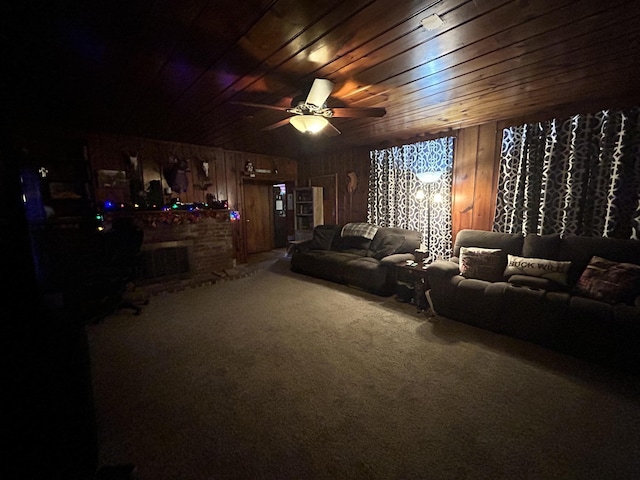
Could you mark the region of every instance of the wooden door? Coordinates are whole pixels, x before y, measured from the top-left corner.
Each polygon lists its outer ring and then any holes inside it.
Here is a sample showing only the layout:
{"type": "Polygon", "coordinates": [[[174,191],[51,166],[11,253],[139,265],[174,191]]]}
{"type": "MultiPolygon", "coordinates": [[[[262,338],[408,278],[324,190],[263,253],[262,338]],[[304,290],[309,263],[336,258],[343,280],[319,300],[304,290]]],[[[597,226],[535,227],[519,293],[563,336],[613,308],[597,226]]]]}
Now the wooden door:
{"type": "Polygon", "coordinates": [[[273,206],[273,197],[271,185],[267,184],[245,182],[243,186],[244,200],[244,219],[246,227],[246,233],[247,253],[250,254],[267,251],[274,249],[273,206]]]}
{"type": "Polygon", "coordinates": [[[338,224],[337,199],[337,174],[331,174],[329,175],[316,176],[310,178],[310,185],[324,188],[323,189],[323,202],[324,224],[338,224]]]}

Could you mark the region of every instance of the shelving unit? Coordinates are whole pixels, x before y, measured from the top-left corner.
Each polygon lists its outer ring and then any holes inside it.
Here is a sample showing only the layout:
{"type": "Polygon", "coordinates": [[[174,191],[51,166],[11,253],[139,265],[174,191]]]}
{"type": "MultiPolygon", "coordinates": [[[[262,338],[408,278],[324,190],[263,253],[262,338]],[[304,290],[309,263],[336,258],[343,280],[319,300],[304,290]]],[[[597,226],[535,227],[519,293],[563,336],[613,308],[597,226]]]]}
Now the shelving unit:
{"type": "Polygon", "coordinates": [[[78,224],[81,220],[86,219],[95,213],[94,204],[94,194],[91,181],[91,173],[86,144],[81,140],[65,140],[43,145],[34,160],[40,167],[40,185],[41,199],[52,217],[49,221],[50,224],[78,224]]]}
{"type": "Polygon", "coordinates": [[[303,187],[295,189],[295,241],[311,239],[314,227],[324,223],[323,200],[323,187],[303,187]]]}

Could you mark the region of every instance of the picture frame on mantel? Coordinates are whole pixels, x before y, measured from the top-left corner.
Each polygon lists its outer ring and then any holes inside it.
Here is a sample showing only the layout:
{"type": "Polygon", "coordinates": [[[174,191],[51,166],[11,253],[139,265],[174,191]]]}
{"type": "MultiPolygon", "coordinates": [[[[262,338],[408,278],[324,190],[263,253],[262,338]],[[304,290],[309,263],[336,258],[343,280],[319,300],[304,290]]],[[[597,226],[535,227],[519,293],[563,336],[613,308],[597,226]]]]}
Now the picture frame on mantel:
{"type": "Polygon", "coordinates": [[[122,188],[127,186],[128,182],[126,172],[121,170],[109,170],[103,169],[97,171],[97,183],[98,187],[103,189],[110,188],[122,188]]]}
{"type": "Polygon", "coordinates": [[[51,182],[49,185],[49,190],[50,198],[54,200],[78,200],[84,197],[82,190],[85,188],[84,184],[80,184],[68,182],[51,182]]]}

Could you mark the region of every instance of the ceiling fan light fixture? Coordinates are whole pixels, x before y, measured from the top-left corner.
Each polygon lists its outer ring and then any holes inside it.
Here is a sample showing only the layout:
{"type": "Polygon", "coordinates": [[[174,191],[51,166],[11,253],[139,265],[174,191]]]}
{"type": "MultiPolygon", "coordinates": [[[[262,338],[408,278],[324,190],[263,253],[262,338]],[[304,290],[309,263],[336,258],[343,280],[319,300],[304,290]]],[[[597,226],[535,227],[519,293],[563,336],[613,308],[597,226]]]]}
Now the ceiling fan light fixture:
{"type": "Polygon", "coordinates": [[[313,115],[295,115],[290,118],[289,121],[296,129],[303,133],[317,133],[321,131],[329,122],[325,117],[313,115]]]}

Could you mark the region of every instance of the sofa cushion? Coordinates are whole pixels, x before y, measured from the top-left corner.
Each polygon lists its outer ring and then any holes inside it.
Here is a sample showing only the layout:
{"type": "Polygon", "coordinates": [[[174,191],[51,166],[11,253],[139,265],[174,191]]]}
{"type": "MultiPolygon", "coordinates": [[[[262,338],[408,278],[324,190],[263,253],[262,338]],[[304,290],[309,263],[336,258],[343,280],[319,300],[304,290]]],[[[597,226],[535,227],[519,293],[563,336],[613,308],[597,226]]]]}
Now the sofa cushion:
{"type": "Polygon", "coordinates": [[[474,247],[462,247],[460,250],[460,262],[459,266],[460,272],[465,278],[483,280],[492,282],[503,280],[504,265],[502,263],[501,249],[493,249],[474,247]]]}
{"type": "Polygon", "coordinates": [[[478,230],[464,229],[459,231],[456,238],[452,257],[459,257],[461,247],[470,247],[493,248],[502,250],[504,261],[504,267],[506,267],[506,262],[507,254],[522,255],[522,249],[524,240],[524,236],[520,234],[512,234],[478,230]]]}
{"type": "Polygon", "coordinates": [[[309,249],[314,250],[331,250],[335,236],[339,231],[339,227],[335,225],[319,225],[314,228],[313,233],[312,241],[310,245],[309,244],[309,249]]]}
{"type": "Polygon", "coordinates": [[[352,222],[344,225],[341,232],[341,237],[362,237],[366,239],[371,240],[374,238],[379,227],[375,225],[367,223],[358,223],[352,222]]]}
{"type": "Polygon", "coordinates": [[[522,255],[522,250],[524,239],[523,234],[514,234],[468,229],[463,229],[457,233],[452,257],[460,257],[460,248],[465,247],[474,247],[496,249],[500,249],[501,263],[502,269],[500,273],[502,274],[507,264],[507,254],[518,255],[522,255]]]}
{"type": "Polygon", "coordinates": [[[354,254],[360,256],[369,256],[371,243],[377,232],[379,227],[368,223],[358,223],[352,222],[344,225],[341,230],[340,237],[336,245],[337,250],[354,254]]]}
{"type": "Polygon", "coordinates": [[[453,318],[459,318],[458,315],[468,311],[470,305],[472,307],[474,315],[465,315],[465,320],[474,325],[494,331],[500,331],[500,325],[503,323],[501,319],[501,313],[504,307],[504,292],[508,287],[508,283],[504,282],[488,282],[476,279],[469,279],[459,276],[460,280],[453,290],[452,295],[446,303],[448,306],[441,311],[435,306],[437,313],[447,316],[445,312],[454,313],[453,318]]]}
{"type": "Polygon", "coordinates": [[[594,255],[616,262],[620,262],[636,264],[640,264],[640,241],[631,239],[620,239],[604,237],[593,237],[567,236],[562,238],[558,259],[571,261],[572,265],[569,271],[568,278],[568,284],[574,285],[594,255]]]}
{"type": "Polygon", "coordinates": [[[539,290],[554,291],[563,290],[563,285],[548,279],[534,276],[515,274],[509,277],[508,282],[513,285],[518,286],[526,287],[539,290]]]}
{"type": "Polygon", "coordinates": [[[391,233],[387,233],[381,236],[381,241],[376,238],[372,241],[370,246],[371,250],[371,256],[379,260],[395,253],[400,252],[405,240],[405,236],[403,235],[391,233]]]}
{"type": "Polygon", "coordinates": [[[396,253],[386,256],[379,260],[380,264],[388,264],[392,265],[401,263],[403,264],[410,260],[414,260],[414,255],[410,253],[396,253]]]}
{"type": "Polygon", "coordinates": [[[359,258],[359,256],[347,253],[324,250],[311,250],[304,252],[298,252],[293,255],[291,259],[291,269],[295,272],[307,274],[316,277],[340,283],[345,283],[345,272],[347,268],[347,263],[351,260],[359,258]]]}
{"type": "MultiPolygon", "coordinates": [[[[398,227],[381,227],[378,231],[377,235],[381,232],[388,234],[398,234],[404,236],[404,241],[402,245],[396,253],[409,253],[414,254],[415,250],[419,248],[422,240],[422,233],[415,230],[411,230],[398,227]]],[[[376,239],[374,238],[371,247],[372,249],[376,239]]]]}
{"type": "Polygon", "coordinates": [[[567,261],[557,261],[539,258],[531,258],[518,256],[509,254],[508,259],[507,266],[504,272],[504,276],[519,275],[525,275],[543,278],[551,280],[561,284],[566,285],[567,275],[571,262],[567,261]]]}
{"type": "Polygon", "coordinates": [[[546,235],[528,234],[524,239],[522,250],[522,256],[524,257],[541,258],[554,260],[558,260],[558,254],[560,249],[561,237],[559,234],[550,234],[546,235]]]}
{"type": "Polygon", "coordinates": [[[575,285],[575,294],[612,304],[619,303],[625,303],[633,305],[637,296],[640,295],[640,265],[628,263],[614,262],[594,255],[575,285]]]}
{"type": "Polygon", "coordinates": [[[359,288],[367,291],[376,292],[387,294],[392,292],[386,291],[388,287],[389,266],[384,266],[377,260],[371,257],[357,257],[348,261],[344,273],[345,283],[351,286],[359,288]]]}
{"type": "Polygon", "coordinates": [[[371,240],[363,237],[353,236],[339,238],[336,246],[336,250],[349,253],[360,256],[368,256],[370,248],[371,240]]]}

